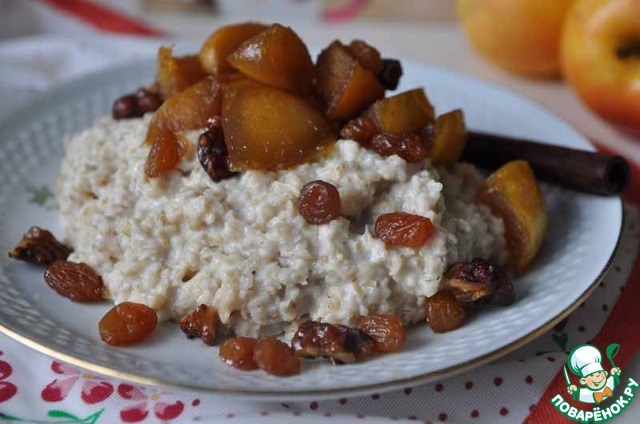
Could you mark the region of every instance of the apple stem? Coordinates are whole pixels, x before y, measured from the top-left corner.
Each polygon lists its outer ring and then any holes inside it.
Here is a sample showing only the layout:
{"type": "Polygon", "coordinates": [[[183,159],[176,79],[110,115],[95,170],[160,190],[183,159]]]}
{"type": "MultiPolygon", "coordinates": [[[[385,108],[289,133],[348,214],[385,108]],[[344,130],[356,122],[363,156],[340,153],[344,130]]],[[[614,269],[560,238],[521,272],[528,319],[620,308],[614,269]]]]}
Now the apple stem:
{"type": "Polygon", "coordinates": [[[640,41],[636,41],[636,42],[628,44],[624,46],[617,50],[616,54],[620,59],[625,60],[631,58],[635,56],[640,58],[640,41]]]}

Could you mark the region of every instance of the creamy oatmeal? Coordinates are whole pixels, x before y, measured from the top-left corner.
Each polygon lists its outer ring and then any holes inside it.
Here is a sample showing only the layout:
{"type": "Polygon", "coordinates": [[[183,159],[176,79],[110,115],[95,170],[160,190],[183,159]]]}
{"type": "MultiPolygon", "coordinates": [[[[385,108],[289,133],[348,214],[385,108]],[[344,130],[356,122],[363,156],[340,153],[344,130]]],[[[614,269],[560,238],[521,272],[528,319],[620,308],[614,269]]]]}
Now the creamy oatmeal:
{"type": "Polygon", "coordinates": [[[433,295],[448,264],[480,257],[504,263],[505,252],[502,221],[491,214],[487,207],[474,202],[475,191],[483,179],[471,165],[459,164],[450,170],[433,168],[428,160],[421,164],[411,164],[396,156],[384,158],[352,141],[340,140],[331,154],[316,162],[277,172],[248,171],[215,184],[203,170],[194,154],[198,131],[186,135],[190,146],[177,171],[164,178],[148,179],[143,169],[150,147],[143,145],[150,115],[144,118],[116,121],[104,117],[91,128],[66,140],[66,152],[57,186],[60,209],[64,222],[66,239],[75,250],[68,260],[90,264],[102,277],[114,302],[135,301],[154,307],[162,319],[179,319],[203,303],[217,307],[222,323],[234,328],[238,335],[274,334],[292,329],[290,324],[307,318],[352,326],[356,317],[374,313],[398,314],[408,323],[423,318],[422,297],[433,295]],[[390,248],[372,234],[376,216],[396,210],[429,217],[438,230],[435,237],[422,249],[390,248]],[[341,194],[343,217],[319,226],[308,224],[297,210],[297,197],[303,184],[319,179],[335,185],[341,194]]]}

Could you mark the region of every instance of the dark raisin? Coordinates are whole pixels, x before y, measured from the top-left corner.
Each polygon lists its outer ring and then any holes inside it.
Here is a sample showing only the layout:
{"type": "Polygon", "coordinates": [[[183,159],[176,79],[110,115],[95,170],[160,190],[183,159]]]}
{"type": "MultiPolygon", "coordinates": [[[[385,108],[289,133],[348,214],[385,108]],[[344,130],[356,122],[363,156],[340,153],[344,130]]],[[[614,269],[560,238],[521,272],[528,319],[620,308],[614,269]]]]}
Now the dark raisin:
{"type": "Polygon", "coordinates": [[[156,111],[162,104],[163,100],[161,96],[157,91],[153,91],[149,89],[142,87],[136,91],[135,95],[140,113],[143,114],[150,112],[156,111]]]}
{"type": "Polygon", "coordinates": [[[383,69],[379,76],[379,80],[386,89],[391,90],[395,90],[397,87],[400,79],[403,74],[403,70],[400,61],[393,59],[383,59],[383,69]]]}
{"type": "Polygon", "coordinates": [[[207,174],[208,174],[212,181],[217,182],[235,175],[230,169],[229,154],[224,139],[222,127],[219,123],[219,119],[209,119],[207,129],[199,138],[197,155],[200,163],[207,174]]]}
{"type": "Polygon", "coordinates": [[[299,195],[299,211],[308,223],[318,225],[327,223],[339,217],[341,212],[341,203],[338,189],[333,184],[318,180],[305,184],[302,188],[299,195]]]}
{"type": "Polygon", "coordinates": [[[130,94],[121,97],[116,100],[113,104],[112,109],[112,117],[117,120],[133,118],[142,116],[143,114],[140,110],[138,104],[138,100],[134,94],[130,94]]]}
{"type": "Polygon", "coordinates": [[[164,101],[158,90],[141,87],[135,93],[122,96],[115,101],[112,106],[112,117],[117,120],[135,118],[143,116],[146,112],[152,112],[158,109],[164,101]]]}
{"type": "Polygon", "coordinates": [[[52,288],[61,295],[75,302],[92,302],[99,301],[103,299],[104,286],[102,278],[88,265],[83,263],[77,263],[64,260],[58,260],[49,265],[44,275],[45,282],[52,288]]]}
{"type": "Polygon", "coordinates": [[[398,155],[408,162],[415,163],[423,161],[428,155],[429,151],[421,136],[417,134],[398,134],[384,133],[374,135],[371,139],[369,148],[382,156],[398,155]]]}
{"type": "Polygon", "coordinates": [[[368,118],[357,118],[349,121],[343,127],[340,132],[340,137],[343,139],[348,139],[356,141],[364,146],[368,145],[372,137],[378,133],[378,130],[372,120],[368,118]]]}
{"type": "Polygon", "coordinates": [[[11,258],[24,261],[38,265],[49,265],[57,260],[66,260],[72,250],[68,247],[57,240],[51,232],[36,226],[32,226],[23,236],[19,243],[8,253],[11,258]]]}

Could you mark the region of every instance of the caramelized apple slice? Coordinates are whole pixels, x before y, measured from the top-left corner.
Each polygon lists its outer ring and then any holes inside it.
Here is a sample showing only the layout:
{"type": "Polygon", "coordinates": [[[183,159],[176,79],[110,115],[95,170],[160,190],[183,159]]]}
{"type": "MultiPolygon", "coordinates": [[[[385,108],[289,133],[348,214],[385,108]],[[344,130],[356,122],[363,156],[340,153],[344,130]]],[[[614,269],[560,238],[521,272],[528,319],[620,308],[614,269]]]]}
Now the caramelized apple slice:
{"type": "Polygon", "coordinates": [[[372,46],[361,40],[353,40],[347,48],[352,55],[357,59],[360,65],[374,73],[377,77],[381,74],[384,68],[384,62],[378,50],[372,46]]]}
{"type": "Polygon", "coordinates": [[[309,93],[314,77],[314,69],[311,57],[304,43],[292,29],[278,24],[275,24],[247,40],[226,59],[232,66],[244,74],[267,85],[290,91],[296,94],[303,95],[309,93]]]}
{"type": "Polygon", "coordinates": [[[178,136],[180,132],[202,128],[206,126],[207,119],[213,116],[220,115],[222,100],[222,85],[214,77],[209,76],[177,94],[167,99],[155,113],[151,120],[144,143],[151,145],[151,150],[145,165],[145,172],[150,177],[157,177],[170,171],[176,167],[184,153],[184,148],[181,144],[178,136]]]}
{"type": "Polygon", "coordinates": [[[336,121],[345,121],[356,116],[368,107],[376,100],[384,96],[385,89],[379,81],[374,73],[362,66],[343,44],[335,40],[329,47],[322,51],[318,58],[317,68],[318,78],[318,89],[321,97],[327,105],[326,113],[329,118],[336,121]]]}
{"type": "Polygon", "coordinates": [[[433,163],[439,165],[451,166],[459,160],[466,142],[466,129],[462,110],[457,109],[437,117],[435,127],[435,131],[431,148],[430,156],[433,163]]]}
{"type": "Polygon", "coordinates": [[[414,133],[419,131],[426,125],[434,120],[434,109],[422,88],[418,88],[376,101],[365,113],[364,115],[373,121],[377,128],[382,132],[386,132],[394,134],[399,134],[414,133]]]}
{"type": "Polygon", "coordinates": [[[198,57],[194,55],[179,57],[173,57],[171,47],[161,46],[158,51],[157,62],[157,72],[156,81],[163,96],[167,98],[185,89],[203,78],[206,74],[200,65],[198,57]]]}
{"type": "Polygon", "coordinates": [[[222,105],[222,124],[231,163],[232,170],[258,169],[271,170],[291,166],[312,158],[324,146],[331,141],[336,139],[337,129],[332,123],[326,120],[320,112],[304,100],[286,91],[248,80],[228,85],[225,89],[225,93],[222,105]]]}
{"type": "Polygon", "coordinates": [[[516,160],[508,163],[491,174],[479,190],[477,195],[479,200],[490,208],[494,214],[502,218],[505,225],[505,236],[507,244],[508,258],[506,265],[519,275],[527,269],[537,253],[543,240],[547,225],[547,219],[545,203],[540,188],[528,163],[522,160],[516,160]]]}
{"type": "Polygon", "coordinates": [[[200,64],[205,71],[213,75],[234,72],[233,68],[227,61],[227,57],[232,53],[246,40],[252,37],[267,28],[267,26],[259,23],[246,22],[246,23],[229,25],[218,29],[209,36],[201,48],[199,55],[200,64]]]}

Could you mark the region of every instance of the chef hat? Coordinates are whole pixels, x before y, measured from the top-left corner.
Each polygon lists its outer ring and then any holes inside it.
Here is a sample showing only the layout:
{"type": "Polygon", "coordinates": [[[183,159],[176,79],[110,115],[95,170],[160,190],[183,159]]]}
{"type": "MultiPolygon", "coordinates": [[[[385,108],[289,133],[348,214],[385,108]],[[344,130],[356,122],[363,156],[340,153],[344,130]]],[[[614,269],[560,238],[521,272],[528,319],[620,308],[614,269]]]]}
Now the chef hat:
{"type": "Polygon", "coordinates": [[[569,356],[569,363],[571,371],[575,374],[582,377],[586,377],[591,374],[598,371],[604,371],[601,364],[602,358],[601,352],[596,347],[589,345],[582,345],[573,349],[569,356]]]}

